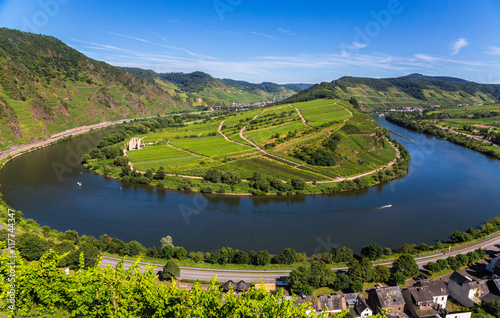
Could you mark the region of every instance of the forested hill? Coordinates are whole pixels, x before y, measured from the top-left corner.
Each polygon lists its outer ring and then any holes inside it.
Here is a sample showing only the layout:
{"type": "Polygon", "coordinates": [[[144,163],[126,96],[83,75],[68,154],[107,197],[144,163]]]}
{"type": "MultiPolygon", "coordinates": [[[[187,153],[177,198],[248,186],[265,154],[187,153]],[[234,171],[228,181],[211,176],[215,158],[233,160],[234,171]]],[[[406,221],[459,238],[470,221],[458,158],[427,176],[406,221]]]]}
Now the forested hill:
{"type": "Polygon", "coordinates": [[[174,109],[185,109],[187,104],[175,98],[155,84],[147,81],[122,69],[92,59],[73,49],[54,37],[38,35],[4,28],[0,28],[0,149],[37,139],[46,138],[55,133],[75,127],[107,121],[166,113],[174,109]]]}
{"type": "Polygon", "coordinates": [[[196,106],[211,106],[224,104],[228,105],[234,102],[242,103],[259,102],[276,99],[279,100],[289,97],[302,90],[302,88],[296,85],[283,85],[267,82],[257,84],[229,79],[217,79],[208,74],[202,72],[184,73],[157,73],[151,70],[146,70],[138,68],[124,68],[129,72],[135,74],[160,85],[169,90],[178,97],[183,99],[190,104],[196,106]]]}
{"type": "Polygon", "coordinates": [[[416,74],[395,78],[378,79],[353,77],[343,77],[335,81],[321,83],[304,90],[284,101],[285,103],[312,100],[318,98],[336,98],[349,99],[354,97],[364,111],[411,107],[427,107],[433,105],[451,106],[453,105],[498,103],[500,99],[500,85],[492,84],[481,84],[451,77],[433,77],[416,74]]]}

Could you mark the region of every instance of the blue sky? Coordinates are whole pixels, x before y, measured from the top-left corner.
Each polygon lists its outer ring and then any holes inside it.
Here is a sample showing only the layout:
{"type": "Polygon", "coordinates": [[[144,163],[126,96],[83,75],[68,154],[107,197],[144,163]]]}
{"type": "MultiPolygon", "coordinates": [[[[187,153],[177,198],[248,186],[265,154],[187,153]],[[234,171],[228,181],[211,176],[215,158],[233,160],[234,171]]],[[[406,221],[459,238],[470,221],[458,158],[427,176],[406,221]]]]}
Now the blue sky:
{"type": "Polygon", "coordinates": [[[323,1],[199,0],[128,1],[64,0],[0,0],[0,26],[55,36],[90,57],[119,66],[136,66],[162,72],[178,72],[205,71],[215,76],[255,82],[270,81],[281,83],[314,83],[333,80],[343,76],[392,77],[415,73],[455,76],[482,83],[500,83],[500,0],[480,0],[474,1],[456,0],[434,1],[422,0],[323,1]]]}

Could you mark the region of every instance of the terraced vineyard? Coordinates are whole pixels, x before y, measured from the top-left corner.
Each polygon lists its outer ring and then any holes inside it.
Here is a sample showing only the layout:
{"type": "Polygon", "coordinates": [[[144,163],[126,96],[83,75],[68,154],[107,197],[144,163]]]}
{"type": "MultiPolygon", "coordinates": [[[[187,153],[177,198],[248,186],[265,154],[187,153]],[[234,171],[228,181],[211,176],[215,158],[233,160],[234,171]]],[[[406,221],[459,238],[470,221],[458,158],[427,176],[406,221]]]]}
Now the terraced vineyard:
{"type": "MultiPolygon", "coordinates": [[[[195,178],[205,177],[215,171],[221,174],[232,173],[244,180],[239,187],[231,186],[231,192],[247,193],[251,182],[255,182],[257,171],[259,177],[285,184],[294,179],[299,179],[309,183],[334,184],[360,174],[372,173],[393,163],[397,157],[395,147],[387,140],[383,129],[369,117],[356,111],[349,102],[326,99],[257,109],[233,114],[225,117],[215,117],[208,120],[185,123],[180,127],[172,128],[136,136],[143,138],[147,146],[143,149],[136,151],[129,151],[128,155],[134,168],[143,172],[149,169],[155,171],[163,167],[166,174],[195,178]]],[[[224,182],[219,182],[222,190],[224,182]]]]}

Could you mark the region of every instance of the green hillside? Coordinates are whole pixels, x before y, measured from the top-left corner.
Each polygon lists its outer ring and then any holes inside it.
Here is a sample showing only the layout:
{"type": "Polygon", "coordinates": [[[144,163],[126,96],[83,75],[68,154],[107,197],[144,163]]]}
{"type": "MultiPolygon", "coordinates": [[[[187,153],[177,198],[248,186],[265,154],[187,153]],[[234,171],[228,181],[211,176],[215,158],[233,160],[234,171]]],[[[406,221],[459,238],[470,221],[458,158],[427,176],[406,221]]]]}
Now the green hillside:
{"type": "Polygon", "coordinates": [[[157,73],[153,71],[136,68],[124,68],[129,72],[140,76],[149,81],[154,82],[164,87],[177,97],[182,99],[193,106],[204,106],[229,105],[233,102],[240,103],[256,103],[275,99],[280,100],[287,98],[302,90],[301,87],[294,85],[283,85],[267,82],[257,84],[229,79],[217,79],[208,74],[202,72],[184,73],[157,73]]]}
{"type": "Polygon", "coordinates": [[[219,111],[200,113],[186,113],[181,116],[154,118],[142,122],[121,125],[120,137],[113,141],[115,147],[104,141],[102,147],[93,149],[85,160],[87,167],[101,173],[133,182],[190,191],[249,194],[280,194],[333,192],[366,187],[405,174],[410,160],[406,151],[395,142],[391,143],[390,138],[372,118],[355,110],[349,102],[338,100],[320,99],[313,101],[253,109],[239,112],[219,111]],[[126,153],[126,158],[118,158],[120,150],[111,155],[107,148],[112,147],[124,149],[131,136],[141,138],[146,146],[139,150],[131,150],[126,153]],[[130,171],[129,160],[135,171],[130,171]],[[142,129],[137,129],[136,124],[141,124],[142,129]],[[143,129],[151,126],[155,129],[143,129]]]}
{"type": "Polygon", "coordinates": [[[382,79],[346,77],[327,83],[318,84],[302,91],[282,103],[307,101],[319,98],[336,98],[347,99],[356,98],[362,111],[380,111],[393,108],[420,107],[428,107],[434,105],[444,106],[490,104],[500,101],[500,85],[488,84],[480,84],[452,77],[431,77],[418,74],[413,74],[403,77],[382,79]]]}
{"type": "Polygon", "coordinates": [[[34,140],[46,138],[55,133],[75,127],[107,121],[161,114],[177,109],[185,109],[187,105],[156,85],[121,69],[89,58],[53,37],[32,34],[0,27],[0,149],[34,140]]]}

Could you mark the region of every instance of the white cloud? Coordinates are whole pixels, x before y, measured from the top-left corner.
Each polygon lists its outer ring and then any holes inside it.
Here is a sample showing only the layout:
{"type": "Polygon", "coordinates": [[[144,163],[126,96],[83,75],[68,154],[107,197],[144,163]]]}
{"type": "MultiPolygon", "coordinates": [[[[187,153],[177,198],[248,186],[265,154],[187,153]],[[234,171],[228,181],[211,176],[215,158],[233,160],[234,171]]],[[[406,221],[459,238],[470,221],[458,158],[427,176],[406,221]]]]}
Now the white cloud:
{"type": "Polygon", "coordinates": [[[255,32],[251,32],[251,34],[252,34],[268,38],[275,40],[278,40],[278,38],[272,36],[267,34],[255,32]]]}
{"type": "Polygon", "coordinates": [[[290,30],[282,29],[284,28],[278,28],[278,31],[280,31],[284,33],[290,33],[290,30]]]}
{"type": "Polygon", "coordinates": [[[350,46],[348,47],[351,49],[360,49],[368,47],[368,45],[366,44],[361,43],[357,42],[352,42],[350,46]]]}
{"type": "Polygon", "coordinates": [[[464,47],[468,46],[470,44],[463,38],[461,38],[456,41],[457,42],[452,43],[452,51],[451,55],[455,55],[459,53],[460,50],[464,47]]]}
{"type": "Polygon", "coordinates": [[[485,52],[486,53],[490,55],[500,55],[500,47],[491,46],[490,48],[489,46],[485,52]]]}

